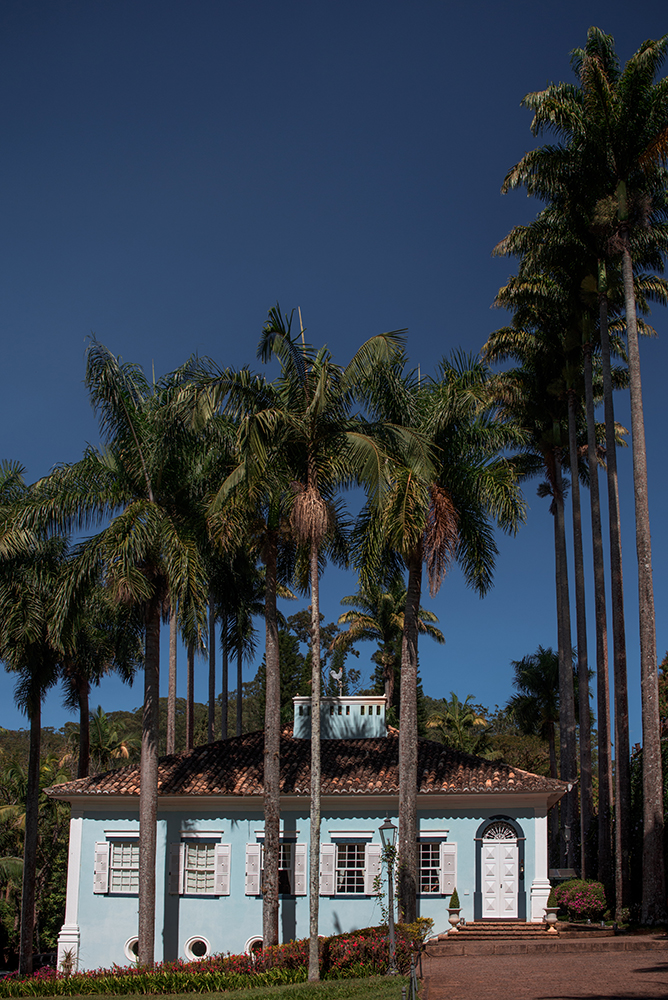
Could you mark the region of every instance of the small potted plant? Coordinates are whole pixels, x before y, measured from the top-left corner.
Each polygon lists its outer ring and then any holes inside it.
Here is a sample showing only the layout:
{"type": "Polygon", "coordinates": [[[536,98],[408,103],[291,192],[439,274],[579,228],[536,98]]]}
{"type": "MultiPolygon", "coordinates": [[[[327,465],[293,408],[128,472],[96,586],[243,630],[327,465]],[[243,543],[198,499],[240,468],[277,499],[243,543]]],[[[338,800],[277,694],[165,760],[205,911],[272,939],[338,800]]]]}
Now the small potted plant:
{"type": "Polygon", "coordinates": [[[457,926],[460,922],[460,910],[461,910],[459,898],[456,887],[455,886],[452,893],[448,909],[448,918],[451,925],[451,930],[447,933],[458,933],[458,928],[457,926]]]}
{"type": "Polygon", "coordinates": [[[555,888],[552,888],[548,897],[547,904],[544,908],[545,914],[545,921],[548,926],[548,933],[558,933],[556,926],[558,913],[560,908],[556,900],[555,888]]]}

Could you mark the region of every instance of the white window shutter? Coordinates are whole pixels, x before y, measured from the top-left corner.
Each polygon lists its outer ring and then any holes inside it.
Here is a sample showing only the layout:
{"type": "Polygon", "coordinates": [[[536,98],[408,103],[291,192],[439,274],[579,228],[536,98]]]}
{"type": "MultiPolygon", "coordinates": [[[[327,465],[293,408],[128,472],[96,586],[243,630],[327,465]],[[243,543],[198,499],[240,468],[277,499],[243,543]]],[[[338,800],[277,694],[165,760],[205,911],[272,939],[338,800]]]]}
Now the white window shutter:
{"type": "Polygon", "coordinates": [[[296,843],[294,847],[293,891],[295,895],[307,895],[307,844],[296,843]]]}
{"type": "Polygon", "coordinates": [[[227,844],[215,844],[215,871],[214,894],[219,895],[230,895],[230,865],[231,845],[227,844]]]}
{"type": "Polygon", "coordinates": [[[325,896],[331,896],[335,894],[336,856],[336,844],[321,844],[320,855],[320,881],[319,894],[325,896]]]}
{"type": "Polygon", "coordinates": [[[261,851],[261,844],[246,844],[245,895],[260,895],[260,889],[261,851]]]}
{"type": "Polygon", "coordinates": [[[456,844],[443,842],[440,846],[440,890],[441,894],[448,895],[452,893],[456,886],[456,873],[457,851],[456,844]]]}
{"type": "Polygon", "coordinates": [[[106,841],[95,843],[94,866],[94,886],[93,891],[97,894],[101,893],[104,894],[109,891],[109,871],[110,843],[106,841]]]}
{"type": "Polygon", "coordinates": [[[374,886],[374,882],[381,870],[381,846],[378,844],[365,844],[365,892],[368,896],[377,894],[377,890],[374,886]]]}
{"type": "Polygon", "coordinates": [[[184,845],[179,842],[170,844],[169,894],[182,894],[183,890],[184,866],[184,845]]]}

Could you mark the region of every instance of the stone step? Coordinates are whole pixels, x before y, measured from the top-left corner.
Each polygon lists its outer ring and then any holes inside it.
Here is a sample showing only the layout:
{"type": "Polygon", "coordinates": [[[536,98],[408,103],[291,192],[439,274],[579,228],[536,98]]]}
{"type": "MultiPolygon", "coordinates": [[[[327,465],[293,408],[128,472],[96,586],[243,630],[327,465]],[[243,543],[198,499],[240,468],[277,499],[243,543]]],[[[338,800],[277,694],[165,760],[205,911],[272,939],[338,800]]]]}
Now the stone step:
{"type": "Polygon", "coordinates": [[[652,951],[668,952],[668,937],[664,934],[638,935],[622,935],[606,937],[578,935],[544,934],[538,939],[534,938],[522,939],[466,936],[458,933],[443,941],[428,941],[422,957],[423,965],[423,975],[447,975],[451,969],[450,960],[455,956],[477,956],[547,953],[570,953],[574,954],[591,953],[652,951]]]}

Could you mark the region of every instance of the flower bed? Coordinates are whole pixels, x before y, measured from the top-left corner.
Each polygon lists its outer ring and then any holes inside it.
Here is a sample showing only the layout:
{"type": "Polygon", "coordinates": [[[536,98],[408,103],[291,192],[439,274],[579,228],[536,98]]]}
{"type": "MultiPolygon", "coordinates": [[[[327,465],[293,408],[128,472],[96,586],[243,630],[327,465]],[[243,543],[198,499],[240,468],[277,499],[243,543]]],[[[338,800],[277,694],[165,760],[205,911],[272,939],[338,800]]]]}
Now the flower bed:
{"type": "Polygon", "coordinates": [[[592,919],[600,920],[607,908],[604,887],[600,882],[578,879],[570,879],[551,891],[554,896],[555,904],[566,910],[569,919],[574,921],[592,919]]]}
{"type": "MultiPolygon", "coordinates": [[[[149,970],[133,966],[94,970],[67,976],[62,972],[44,968],[27,978],[20,978],[15,974],[0,981],[0,997],[59,996],[106,994],[119,995],[143,994],[198,993],[307,982],[309,940],[303,939],[265,949],[256,955],[220,955],[194,962],[177,961],[160,964],[149,970]]],[[[361,978],[385,973],[388,963],[387,928],[379,927],[319,940],[321,979],[361,978]]],[[[412,945],[411,935],[398,931],[396,946],[397,965],[402,972],[408,972],[412,945]]]]}

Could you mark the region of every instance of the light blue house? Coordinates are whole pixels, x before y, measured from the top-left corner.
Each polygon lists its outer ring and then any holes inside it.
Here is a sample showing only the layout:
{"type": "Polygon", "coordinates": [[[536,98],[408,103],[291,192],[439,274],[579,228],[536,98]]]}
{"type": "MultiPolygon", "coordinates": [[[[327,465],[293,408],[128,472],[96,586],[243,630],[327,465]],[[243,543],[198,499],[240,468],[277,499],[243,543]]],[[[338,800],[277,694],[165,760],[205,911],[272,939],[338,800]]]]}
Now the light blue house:
{"type": "MultiPolygon", "coordinates": [[[[189,752],[160,759],[157,844],[156,961],[244,951],[262,940],[263,800],[263,733],[259,732],[199,747],[189,752]]],[[[541,921],[550,888],[547,869],[547,811],[566,791],[565,783],[446,749],[440,743],[419,740],[418,807],[420,874],[419,914],[435,919],[435,933],[447,929],[447,900],[456,884],[465,919],[513,919],[541,921]]],[[[398,803],[398,734],[385,726],[385,698],[344,697],[322,699],[322,815],[320,865],[320,933],[327,935],[377,924],[382,918],[373,882],[380,868],[380,826],[388,815],[396,822],[398,803]]],[[[83,970],[134,960],[137,936],[139,766],[132,766],[51,788],[49,795],[72,803],[65,924],[59,936],[59,960],[71,950],[83,970]]],[[[294,725],[281,739],[281,782],[280,933],[283,941],[309,936],[308,877],[310,757],[310,699],[296,698],[294,725]]]]}

